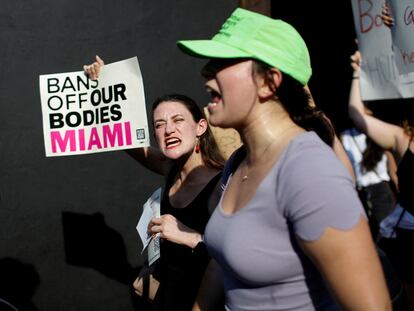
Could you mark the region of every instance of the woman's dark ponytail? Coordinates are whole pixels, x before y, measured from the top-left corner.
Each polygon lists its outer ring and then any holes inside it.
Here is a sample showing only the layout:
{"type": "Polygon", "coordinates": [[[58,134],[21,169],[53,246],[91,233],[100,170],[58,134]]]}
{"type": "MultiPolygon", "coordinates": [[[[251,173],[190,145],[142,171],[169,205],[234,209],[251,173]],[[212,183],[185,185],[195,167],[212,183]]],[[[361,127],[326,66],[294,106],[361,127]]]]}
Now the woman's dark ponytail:
{"type": "MultiPolygon", "coordinates": [[[[283,73],[283,81],[277,89],[275,94],[294,122],[301,127],[308,131],[315,131],[324,142],[330,146],[333,146],[335,132],[333,127],[329,120],[321,110],[315,106],[310,106],[310,94],[307,92],[302,84],[288,75],[283,73]]],[[[255,70],[258,74],[262,74],[266,78],[269,71],[269,66],[256,60],[255,62],[255,70]]],[[[268,83],[272,83],[269,80],[268,83]]]]}

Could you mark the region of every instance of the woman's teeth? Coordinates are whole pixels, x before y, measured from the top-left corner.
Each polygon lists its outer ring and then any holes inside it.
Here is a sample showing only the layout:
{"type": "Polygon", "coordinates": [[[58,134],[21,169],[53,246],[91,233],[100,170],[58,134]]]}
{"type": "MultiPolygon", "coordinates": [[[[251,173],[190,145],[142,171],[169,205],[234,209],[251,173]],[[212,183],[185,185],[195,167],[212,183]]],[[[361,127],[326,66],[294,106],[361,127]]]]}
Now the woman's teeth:
{"type": "Polygon", "coordinates": [[[177,145],[181,142],[180,141],[179,139],[168,139],[170,140],[166,140],[165,145],[166,143],[166,147],[169,147],[177,145]]]}

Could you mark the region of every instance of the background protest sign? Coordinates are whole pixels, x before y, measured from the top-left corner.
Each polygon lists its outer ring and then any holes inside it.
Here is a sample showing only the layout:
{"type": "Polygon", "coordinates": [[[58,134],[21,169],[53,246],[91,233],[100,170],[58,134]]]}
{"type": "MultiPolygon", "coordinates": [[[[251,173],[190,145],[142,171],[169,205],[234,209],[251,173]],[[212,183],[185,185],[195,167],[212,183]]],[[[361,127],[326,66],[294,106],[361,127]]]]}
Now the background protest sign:
{"type": "MultiPolygon", "coordinates": [[[[412,46],[413,32],[411,32],[405,27],[414,27],[414,25],[408,25],[399,27],[392,30],[394,34],[392,37],[390,28],[386,27],[382,22],[381,15],[383,0],[351,0],[355,26],[358,42],[359,49],[362,55],[361,78],[360,76],[361,90],[361,95],[363,100],[370,100],[389,99],[414,97],[414,72],[404,71],[400,71],[396,63],[397,51],[393,50],[393,39],[398,38],[398,42],[403,41],[408,41],[412,46]]],[[[401,0],[388,0],[391,6],[402,10],[403,5],[395,6],[393,3],[401,0]]],[[[400,11],[393,12],[393,16],[399,16],[404,13],[400,11]]],[[[409,2],[413,3],[414,1],[410,0],[409,2]]]]}
{"type": "Polygon", "coordinates": [[[143,85],[142,78],[137,58],[132,58],[103,66],[98,82],[88,78],[83,71],[45,75],[40,75],[39,80],[43,122],[44,139],[46,156],[61,156],[92,153],[149,146],[149,136],[143,85]]]}
{"type": "Polygon", "coordinates": [[[406,74],[414,71],[414,0],[400,0],[396,1],[389,1],[390,8],[394,19],[394,25],[391,29],[393,46],[393,49],[397,66],[400,74],[406,74]]]}

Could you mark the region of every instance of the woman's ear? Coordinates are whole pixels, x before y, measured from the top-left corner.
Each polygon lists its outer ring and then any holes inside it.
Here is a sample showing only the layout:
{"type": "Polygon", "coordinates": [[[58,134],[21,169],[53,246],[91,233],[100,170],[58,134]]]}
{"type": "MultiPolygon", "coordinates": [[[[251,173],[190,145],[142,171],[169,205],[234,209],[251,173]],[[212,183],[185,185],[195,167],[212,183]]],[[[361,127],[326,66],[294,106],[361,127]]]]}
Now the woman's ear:
{"type": "Polygon", "coordinates": [[[202,135],[206,132],[208,125],[208,121],[205,119],[203,118],[199,120],[197,126],[197,136],[201,136],[202,135]]]}
{"type": "Polygon", "coordinates": [[[267,72],[265,76],[260,77],[258,83],[258,91],[259,97],[264,99],[267,98],[274,96],[275,93],[278,88],[282,82],[282,72],[279,70],[275,68],[270,68],[267,72]]]}

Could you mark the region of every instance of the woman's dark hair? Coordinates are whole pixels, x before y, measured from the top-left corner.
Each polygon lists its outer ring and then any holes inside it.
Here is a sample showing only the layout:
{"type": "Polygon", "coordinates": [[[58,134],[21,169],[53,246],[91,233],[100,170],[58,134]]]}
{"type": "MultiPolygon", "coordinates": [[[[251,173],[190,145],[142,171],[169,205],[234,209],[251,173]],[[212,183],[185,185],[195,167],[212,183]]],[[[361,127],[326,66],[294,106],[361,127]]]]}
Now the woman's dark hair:
{"type": "Polygon", "coordinates": [[[374,170],[379,161],[381,160],[384,153],[384,149],[379,146],[367,136],[366,137],[366,148],[363,153],[362,155],[361,170],[366,172],[374,170]]]}
{"type": "MultiPolygon", "coordinates": [[[[277,89],[275,94],[294,122],[299,126],[308,131],[315,131],[324,142],[330,146],[333,146],[335,132],[331,123],[321,110],[315,106],[310,106],[310,96],[307,92],[302,84],[287,74],[283,74],[283,81],[277,89]]],[[[271,66],[259,61],[254,61],[254,69],[257,74],[261,74],[267,81],[269,85],[273,83],[269,70],[271,66]]]]}
{"type": "Polygon", "coordinates": [[[410,137],[412,140],[414,137],[414,121],[410,119],[406,119],[402,121],[402,126],[404,130],[404,133],[410,137]]]}
{"type": "MultiPolygon", "coordinates": [[[[214,168],[222,169],[224,165],[225,161],[221,153],[211,130],[209,126],[208,126],[206,131],[199,137],[200,141],[200,152],[204,163],[208,166],[214,168]]],[[[180,103],[185,106],[192,116],[194,121],[197,122],[202,119],[206,119],[205,115],[199,107],[194,100],[184,95],[178,94],[168,94],[162,96],[158,98],[153,102],[152,109],[152,113],[161,103],[169,101],[174,102],[180,103]]]]}

